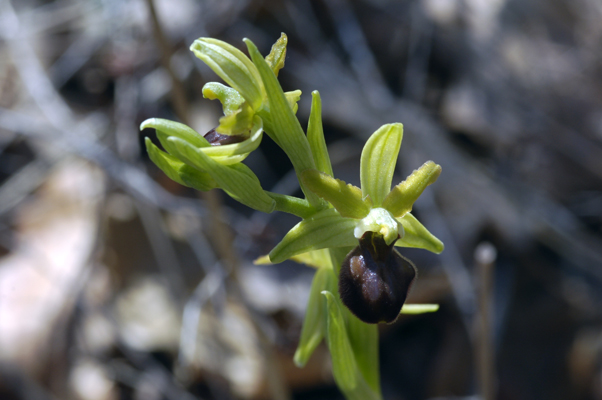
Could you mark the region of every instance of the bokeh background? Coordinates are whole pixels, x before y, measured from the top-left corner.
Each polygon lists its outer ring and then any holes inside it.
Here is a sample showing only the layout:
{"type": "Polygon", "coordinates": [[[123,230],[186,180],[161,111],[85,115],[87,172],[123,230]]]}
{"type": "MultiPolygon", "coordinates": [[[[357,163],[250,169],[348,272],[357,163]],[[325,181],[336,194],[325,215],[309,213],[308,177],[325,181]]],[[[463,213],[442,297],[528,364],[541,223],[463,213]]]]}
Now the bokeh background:
{"type": "MultiPolygon", "coordinates": [[[[405,130],[396,182],[430,158],[443,166],[443,173],[414,206],[416,215],[447,247],[440,256],[417,250],[402,251],[418,266],[420,277],[408,301],[441,304],[438,313],[402,317],[393,325],[381,326],[381,368],[385,399],[602,400],[602,23],[602,3],[598,0],[63,0],[0,0],[0,399],[79,399],[84,400],[151,399],[343,399],[332,380],[327,349],[320,347],[305,370],[291,363],[314,270],[291,262],[273,266],[253,266],[252,260],[268,251],[296,221],[287,215],[254,213],[218,193],[200,194],[170,181],[147,159],[142,139],[155,133],[137,128],[145,118],[160,117],[187,122],[202,134],[217,125],[221,107],[201,96],[202,85],[219,79],[187,50],[195,37],[216,37],[244,49],[242,37],[250,37],[265,55],[282,31],[289,36],[289,53],[280,77],[284,90],[303,90],[298,116],[306,125],[312,89],[322,94],[325,131],[337,177],[358,185],[360,152],[365,139],[383,123],[403,122],[405,130]]],[[[297,183],[282,152],[267,137],[247,161],[267,190],[299,195],[297,183]]]]}

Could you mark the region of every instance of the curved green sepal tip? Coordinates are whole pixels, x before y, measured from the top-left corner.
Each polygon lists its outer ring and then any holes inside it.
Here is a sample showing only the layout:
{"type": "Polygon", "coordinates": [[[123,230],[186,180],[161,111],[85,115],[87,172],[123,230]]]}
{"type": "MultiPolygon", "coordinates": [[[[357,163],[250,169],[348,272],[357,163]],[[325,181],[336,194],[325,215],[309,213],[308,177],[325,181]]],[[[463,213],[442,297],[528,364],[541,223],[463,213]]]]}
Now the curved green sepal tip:
{"type": "Polygon", "coordinates": [[[190,165],[207,172],[218,183],[219,187],[228,193],[232,198],[254,209],[268,213],[273,211],[275,207],[275,203],[273,199],[266,194],[256,176],[248,167],[241,163],[229,165],[224,165],[217,162],[203,152],[180,139],[176,138],[170,138],[178,152],[178,157],[190,165]]]}
{"type": "Polygon", "coordinates": [[[197,147],[209,147],[211,146],[204,137],[193,129],[186,125],[178,122],[159,118],[151,118],[144,121],[140,126],[140,130],[151,128],[155,129],[157,137],[166,151],[175,156],[171,143],[169,143],[168,138],[173,137],[179,138],[197,147]]]}
{"type": "Polygon", "coordinates": [[[412,214],[408,212],[401,218],[396,218],[403,226],[405,233],[402,239],[398,240],[395,244],[395,246],[406,247],[421,248],[437,254],[441,253],[444,249],[444,244],[427,230],[412,214]]]}
{"type": "Polygon", "coordinates": [[[336,291],[337,287],[337,280],[332,269],[326,268],[318,268],[313,279],[302,329],[300,340],[293,359],[297,367],[301,368],[304,367],[316,348],[323,339],[326,332],[326,300],[321,292],[325,290],[332,291],[336,291]]]}
{"type": "Polygon", "coordinates": [[[265,59],[267,63],[277,77],[280,69],[284,67],[286,54],[286,49],[288,41],[287,35],[282,32],[280,38],[276,41],[272,47],[270,52],[265,59]]]}
{"type": "Polygon", "coordinates": [[[362,200],[362,191],[357,187],[335,178],[329,175],[314,169],[304,171],[300,176],[304,185],[310,190],[319,196],[332,204],[342,217],[360,219],[365,217],[370,212],[370,206],[366,202],[362,200]]]}
{"type": "Polygon", "coordinates": [[[366,143],[361,154],[360,167],[360,172],[361,186],[364,198],[370,196],[375,207],[379,207],[391,189],[391,183],[403,135],[403,126],[401,123],[385,124],[372,134],[366,143]]]}
{"type": "Polygon", "coordinates": [[[219,76],[227,83],[241,94],[249,103],[253,109],[258,110],[261,106],[264,95],[264,91],[258,71],[250,59],[239,50],[233,46],[220,40],[209,38],[199,38],[191,45],[190,50],[200,59],[204,62],[219,76]]]}
{"type": "Polygon", "coordinates": [[[427,186],[435,182],[441,173],[441,166],[431,161],[427,161],[418,169],[413,171],[411,175],[407,177],[404,181],[394,187],[383,201],[383,207],[392,213],[396,217],[401,217],[408,212],[410,212],[414,203],[423,192],[427,186]]]}
{"type": "Polygon", "coordinates": [[[335,247],[352,246],[358,245],[353,233],[353,229],[356,221],[353,219],[341,217],[336,210],[329,208],[316,213],[312,216],[301,221],[289,231],[278,245],[276,245],[269,255],[272,263],[279,263],[293,256],[313,250],[335,247]]]}

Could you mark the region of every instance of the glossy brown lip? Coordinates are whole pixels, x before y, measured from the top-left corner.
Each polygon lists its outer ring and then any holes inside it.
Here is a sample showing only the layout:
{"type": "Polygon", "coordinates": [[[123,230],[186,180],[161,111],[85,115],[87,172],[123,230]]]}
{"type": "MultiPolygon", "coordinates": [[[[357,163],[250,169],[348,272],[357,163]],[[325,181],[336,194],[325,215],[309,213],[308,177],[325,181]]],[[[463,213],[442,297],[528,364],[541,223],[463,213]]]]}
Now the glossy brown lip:
{"type": "Polygon", "coordinates": [[[364,322],[369,323],[377,323],[382,322],[391,323],[396,320],[406,299],[407,295],[416,276],[416,269],[412,262],[402,256],[394,248],[394,242],[389,245],[385,243],[383,236],[374,232],[366,232],[359,241],[359,245],[348,254],[342,264],[339,279],[339,291],[342,301],[354,315],[364,322]]]}
{"type": "Polygon", "coordinates": [[[243,135],[226,135],[217,133],[216,128],[212,129],[204,135],[204,138],[213,146],[225,145],[229,144],[240,143],[248,138],[243,135]]]}

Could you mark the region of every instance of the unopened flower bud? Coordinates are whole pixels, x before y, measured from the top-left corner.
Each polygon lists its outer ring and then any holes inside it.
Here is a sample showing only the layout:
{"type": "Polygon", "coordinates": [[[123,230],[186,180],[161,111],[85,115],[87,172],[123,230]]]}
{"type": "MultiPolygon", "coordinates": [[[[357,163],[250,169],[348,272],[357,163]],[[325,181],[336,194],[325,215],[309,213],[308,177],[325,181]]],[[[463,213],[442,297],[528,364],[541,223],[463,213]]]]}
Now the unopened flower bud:
{"type": "Polygon", "coordinates": [[[377,323],[381,322],[392,323],[397,319],[416,275],[416,270],[413,264],[394,249],[394,241],[388,246],[382,235],[376,232],[366,231],[359,241],[359,245],[347,255],[341,266],[339,281],[339,291],[342,301],[354,315],[364,322],[369,323],[377,323]]]}

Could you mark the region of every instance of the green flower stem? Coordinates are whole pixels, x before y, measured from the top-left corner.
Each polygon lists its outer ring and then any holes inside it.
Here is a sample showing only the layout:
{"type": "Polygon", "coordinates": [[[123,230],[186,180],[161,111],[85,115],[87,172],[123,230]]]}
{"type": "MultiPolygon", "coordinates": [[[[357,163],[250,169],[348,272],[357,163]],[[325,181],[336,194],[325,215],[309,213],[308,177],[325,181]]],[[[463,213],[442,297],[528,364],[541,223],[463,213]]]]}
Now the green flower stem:
{"type": "Polygon", "coordinates": [[[297,216],[301,218],[307,218],[316,213],[315,207],[314,209],[307,200],[296,197],[265,191],[266,194],[274,200],[276,204],[275,209],[276,211],[280,211],[292,214],[297,216]]]}

